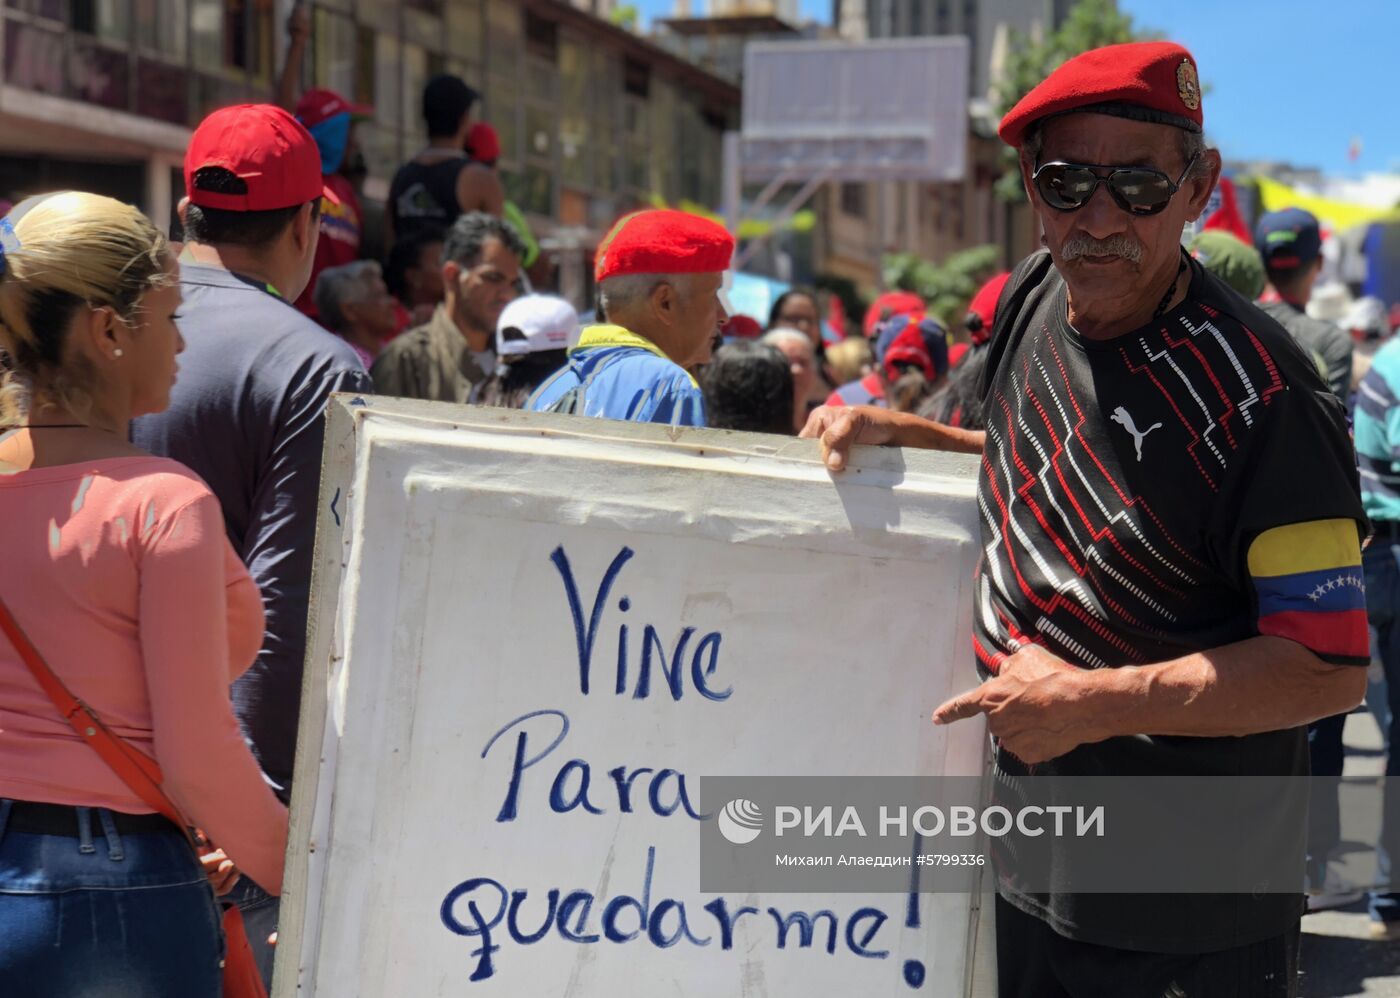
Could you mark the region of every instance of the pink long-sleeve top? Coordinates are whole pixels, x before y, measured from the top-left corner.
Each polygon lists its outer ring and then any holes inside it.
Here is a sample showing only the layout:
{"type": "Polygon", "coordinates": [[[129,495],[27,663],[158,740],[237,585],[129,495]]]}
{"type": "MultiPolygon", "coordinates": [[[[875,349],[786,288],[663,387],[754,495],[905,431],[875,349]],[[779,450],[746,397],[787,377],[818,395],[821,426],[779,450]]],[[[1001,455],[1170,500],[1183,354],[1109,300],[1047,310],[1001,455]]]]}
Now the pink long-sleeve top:
{"type": "MultiPolygon", "coordinates": [[[[263,608],[258,590],[227,541],[220,505],[197,475],[172,460],[144,456],[105,459],[0,475],[0,596],[50,667],[112,730],[159,763],[168,795],[246,873],[271,893],[280,893],[288,814],[265,782],[233,716],[229,686],[253,661],[263,639],[263,608]]],[[[0,797],[149,813],[148,808],[69,727],[8,641],[0,635],[0,797]]]]}

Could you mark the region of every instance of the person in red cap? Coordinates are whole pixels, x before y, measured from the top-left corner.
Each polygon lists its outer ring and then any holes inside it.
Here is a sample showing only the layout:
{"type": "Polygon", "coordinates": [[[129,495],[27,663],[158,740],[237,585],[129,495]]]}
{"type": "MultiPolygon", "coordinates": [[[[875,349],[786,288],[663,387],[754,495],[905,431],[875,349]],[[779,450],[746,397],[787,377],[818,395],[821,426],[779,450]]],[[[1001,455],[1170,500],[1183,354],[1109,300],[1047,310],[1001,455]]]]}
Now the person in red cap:
{"type": "Polygon", "coordinates": [[[594,264],[601,308],[609,323],[586,328],[566,367],[540,387],[528,405],[534,411],[567,412],[587,416],[688,426],[705,426],[703,392],[688,370],[707,361],[719,329],[729,316],[722,295],[722,283],[734,251],[734,239],[722,226],[702,217],[674,210],[643,210],[620,219],[598,247],[594,264]]]}
{"type": "MultiPolygon", "coordinates": [[[[553,266],[549,258],[542,255],[538,244],[525,214],[516,203],[507,198],[503,200],[501,216],[519,235],[525,248],[521,263],[534,286],[543,286],[551,282],[553,266]]],[[[484,122],[476,122],[469,130],[466,148],[471,161],[467,169],[472,170],[486,169],[498,176],[496,170],[501,151],[499,136],[494,126],[484,122]]]]}
{"type": "Polygon", "coordinates": [[[354,129],[356,121],[370,118],[373,110],[367,106],[352,104],[332,90],[317,88],[305,92],[296,104],[295,115],[315,140],[319,152],[323,184],[335,194],[335,199],[323,199],[320,215],[320,235],[311,276],[306,289],[296,301],[296,306],[312,318],[318,317],[312,293],[318,276],[324,269],[347,265],[359,257],[363,227],[363,213],[354,185],[340,172],[345,162],[357,158],[354,129]]]}
{"type": "Polygon", "coordinates": [[[824,404],[834,407],[866,405],[912,411],[926,395],[936,391],[944,382],[950,366],[950,355],[947,333],[937,319],[919,312],[895,314],[877,325],[874,338],[875,369],[857,380],[840,386],[831,392],[824,404]],[[902,382],[897,403],[892,397],[894,385],[902,382]]]}
{"type": "Polygon", "coordinates": [[[443,73],[430,79],[423,90],[422,107],[428,138],[427,146],[397,170],[391,183],[387,204],[386,228],[388,242],[425,226],[446,230],[461,214],[478,211],[502,218],[504,191],[498,176],[482,163],[474,163],[467,145],[472,126],[471,110],[480,95],[459,77],[443,73]]]}
{"type": "Polygon", "coordinates": [[[996,275],[983,284],[970,301],[964,325],[974,346],[981,346],[989,342],[995,319],[996,306],[1011,275],[1008,271],[996,275]]]}
{"type": "Polygon", "coordinates": [[[863,322],[863,332],[867,339],[873,339],[879,326],[891,318],[901,315],[922,315],[926,309],[926,304],[920,296],[912,292],[900,291],[885,292],[877,297],[867,310],[863,322]]]}
{"type": "MultiPolygon", "coordinates": [[[[246,105],[215,110],[194,130],[183,166],[187,194],[178,206],[185,237],[179,273],[183,299],[177,319],[186,344],[166,411],[133,420],[130,438],[140,448],[178,461],[195,471],[219,500],[230,540],[262,593],[267,615],[266,637],[253,667],[234,687],[235,710],[268,780],[285,803],[289,796],[297,729],[326,402],[332,392],[371,392],[370,380],[349,344],[315,324],[290,304],[306,287],[314,261],[320,204],[337,196],[325,187],[319,151],[311,135],[288,111],[270,105],[246,105]]],[[[246,876],[234,890],[265,977],[271,977],[271,951],[265,942],[276,924],[277,902],[246,876]]]]}
{"type": "MultiPolygon", "coordinates": [[[[935,708],[936,724],[984,714],[995,741],[996,786],[1023,787],[1071,776],[1182,777],[1193,787],[1209,775],[1305,777],[1308,722],[1350,710],[1363,698],[1369,654],[1360,545],[1367,528],[1344,411],[1284,328],[1182,252],[1183,227],[1203,213],[1220,170],[1220,156],[1204,144],[1201,88],[1194,58],[1176,43],[1152,42],[1105,47],[1069,59],[1006,114],[998,132],[1018,152],[1022,176],[1047,246],[1017,266],[1000,297],[981,387],[987,429],[981,434],[869,407],[815,413],[803,435],[821,436],[829,468],[843,469],[851,442],[888,443],[982,452],[978,497],[985,554],[974,580],[974,653],[982,685],[935,708]]],[[[1075,891],[1103,856],[1048,837],[1035,847],[1057,873],[1053,879],[1022,880],[1012,844],[994,841],[1000,876],[996,917],[1000,993],[1007,996],[1192,995],[1296,996],[1302,862],[1244,894],[1225,894],[1203,855],[1172,863],[1163,850],[1143,851],[1138,869],[1160,875],[1178,893],[1164,894],[1124,878],[1114,894],[1075,891]]],[[[1192,814],[1193,829],[1221,830],[1208,857],[1245,869],[1266,844],[1304,841],[1305,794],[1278,793],[1246,810],[1192,814]]],[[[1194,799],[1177,797],[1161,813],[1190,813],[1194,799]]]]}
{"type": "Polygon", "coordinates": [[[979,289],[970,302],[963,324],[971,342],[958,342],[949,347],[949,364],[951,372],[942,389],[931,395],[916,411],[919,415],[954,428],[981,430],[985,427],[979,386],[984,372],[991,332],[994,326],[998,301],[1010,276],[1010,272],[1003,272],[990,279],[979,289]]]}

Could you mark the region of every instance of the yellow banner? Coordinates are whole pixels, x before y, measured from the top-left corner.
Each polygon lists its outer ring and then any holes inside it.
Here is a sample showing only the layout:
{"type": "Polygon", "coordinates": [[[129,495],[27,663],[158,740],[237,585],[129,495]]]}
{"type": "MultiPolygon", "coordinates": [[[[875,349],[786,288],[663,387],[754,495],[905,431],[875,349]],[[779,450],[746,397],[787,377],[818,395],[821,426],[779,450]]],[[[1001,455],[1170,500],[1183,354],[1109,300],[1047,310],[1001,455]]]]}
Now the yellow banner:
{"type": "Polygon", "coordinates": [[[1394,209],[1378,208],[1301,193],[1295,188],[1265,177],[1253,178],[1257,184],[1263,210],[1271,212],[1293,207],[1304,209],[1316,216],[1323,225],[1337,232],[1379,221],[1391,221],[1400,220],[1400,210],[1394,209]]]}

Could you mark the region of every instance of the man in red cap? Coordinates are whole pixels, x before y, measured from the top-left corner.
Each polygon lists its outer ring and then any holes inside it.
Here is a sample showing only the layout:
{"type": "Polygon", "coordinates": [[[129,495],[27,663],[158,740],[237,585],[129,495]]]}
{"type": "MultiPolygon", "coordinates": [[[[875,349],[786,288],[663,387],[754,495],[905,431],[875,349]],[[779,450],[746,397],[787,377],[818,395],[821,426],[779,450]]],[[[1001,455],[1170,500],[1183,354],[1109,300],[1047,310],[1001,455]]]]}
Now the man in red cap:
{"type": "MultiPolygon", "coordinates": [[[[1194,59],[1178,44],[1155,42],[1106,47],[1069,60],[1013,107],[1000,124],[1000,137],[1018,150],[1025,185],[1047,245],[1016,268],[1000,298],[981,387],[987,430],[972,433],[876,408],[817,412],[803,434],[822,437],[829,468],[843,468],[851,442],[893,443],[982,453],[979,489],[984,555],[974,582],[974,651],[982,685],[934,709],[936,724],[984,713],[996,743],[997,786],[1029,787],[1028,777],[1129,776],[1106,787],[1173,775],[1196,787],[1207,775],[1306,777],[1308,722],[1352,709],[1364,694],[1369,653],[1359,544],[1367,528],[1344,412],[1285,330],[1182,252],[1182,229],[1203,212],[1220,169],[1219,155],[1202,142],[1201,94],[1194,59]]],[[[1170,866],[1171,895],[1124,880],[1115,894],[1076,891],[1088,852],[1048,838],[1042,848],[1056,876],[1022,882],[1014,858],[999,871],[997,915],[999,986],[1005,996],[1296,996],[1302,860],[1247,894],[1222,894],[1219,882],[1202,876],[1206,857],[1170,866]]],[[[1266,843],[1302,843],[1305,824],[1297,793],[1280,793],[1246,813],[1199,815],[1198,829],[1230,827],[1218,853],[1242,869],[1266,843]]],[[[1136,869],[1161,873],[1165,857],[1145,850],[1136,869]]],[[[1176,815],[1194,803],[1177,797],[1162,813],[1176,815]]]]}
{"type": "Polygon", "coordinates": [[[966,329],[974,346],[980,346],[989,342],[995,319],[996,306],[1011,275],[1007,271],[996,275],[983,284],[970,301],[964,323],[966,329]]]}
{"type": "Polygon", "coordinates": [[[353,184],[340,172],[344,164],[357,158],[354,127],[357,120],[367,119],[373,114],[369,106],[352,104],[332,90],[314,88],[304,93],[296,105],[295,115],[311,135],[319,151],[323,184],[335,195],[335,200],[323,199],[320,215],[320,234],[311,276],[306,289],[296,301],[296,306],[314,319],[318,313],[312,295],[318,275],[325,269],[349,264],[359,257],[363,226],[363,213],[353,184]]]}
{"type": "Polygon", "coordinates": [[[705,426],[703,395],[689,369],[707,361],[718,331],[729,315],[722,297],[723,276],[733,256],[734,240],[722,226],[698,216],[674,210],[645,210],[623,217],[598,247],[594,268],[600,303],[609,323],[584,329],[579,345],[571,351],[568,365],[538,389],[529,406],[533,411],[551,411],[633,421],[692,426],[705,426]]]}
{"type": "MultiPolygon", "coordinates": [[[[213,111],[196,129],[186,153],[184,172],[187,195],[178,206],[186,240],[179,264],[183,300],[177,321],[186,344],[168,409],[133,422],[132,441],[147,451],[177,460],[196,471],[220,500],[229,537],[263,595],[267,618],[265,643],[253,668],[233,687],[235,709],[266,776],[285,802],[289,796],[297,729],[326,400],[332,392],[370,392],[369,378],[350,346],[309,319],[289,304],[307,287],[318,239],[318,212],[323,199],[336,200],[324,186],[320,156],[311,135],[288,111],[270,105],[246,105],[213,111]]],[[[271,977],[271,952],[265,941],[276,924],[277,904],[245,877],[235,890],[265,977],[271,977]]]]}

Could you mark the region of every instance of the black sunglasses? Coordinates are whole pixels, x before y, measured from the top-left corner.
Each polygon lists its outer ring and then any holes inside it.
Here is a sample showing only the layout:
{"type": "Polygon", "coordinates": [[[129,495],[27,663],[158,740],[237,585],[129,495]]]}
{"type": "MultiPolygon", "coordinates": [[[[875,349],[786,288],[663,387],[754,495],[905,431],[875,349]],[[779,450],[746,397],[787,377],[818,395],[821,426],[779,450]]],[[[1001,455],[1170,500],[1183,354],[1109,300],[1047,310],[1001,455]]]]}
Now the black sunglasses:
{"type": "Polygon", "coordinates": [[[1153,215],[1163,210],[1178,190],[1199,157],[1194,155],[1175,182],[1166,174],[1154,169],[1142,167],[1116,167],[1055,161],[1040,165],[1033,174],[1032,179],[1044,201],[1058,211],[1072,211],[1082,208],[1092,197],[1100,184],[1105,184],[1115,203],[1125,211],[1135,215],[1153,215]]]}

